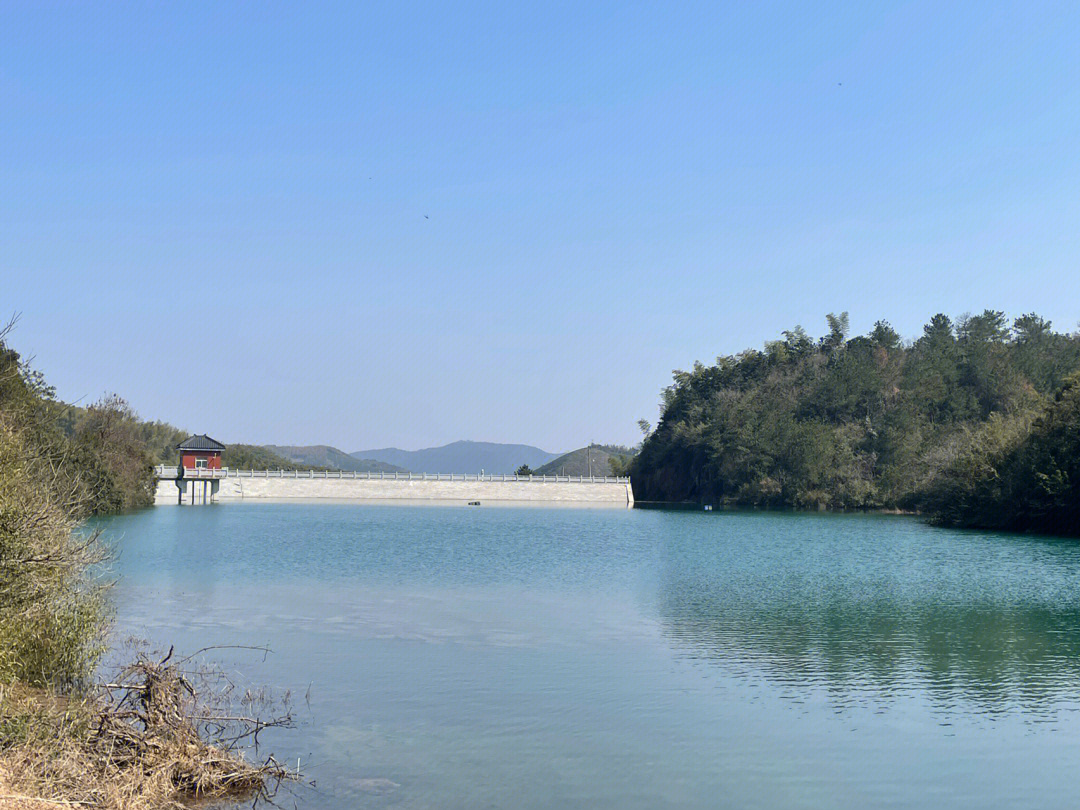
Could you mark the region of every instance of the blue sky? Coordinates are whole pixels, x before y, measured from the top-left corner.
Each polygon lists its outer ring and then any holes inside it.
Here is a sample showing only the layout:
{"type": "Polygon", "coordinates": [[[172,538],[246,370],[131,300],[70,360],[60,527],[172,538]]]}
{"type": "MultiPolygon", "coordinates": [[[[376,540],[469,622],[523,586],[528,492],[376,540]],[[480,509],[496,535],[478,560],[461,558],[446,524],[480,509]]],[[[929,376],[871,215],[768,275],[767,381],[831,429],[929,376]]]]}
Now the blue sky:
{"type": "Polygon", "coordinates": [[[934,312],[1037,311],[1071,332],[1080,318],[1080,5],[1073,3],[386,3],[17,3],[0,1],[0,308],[23,313],[12,345],[33,357],[64,398],[86,402],[116,390],[143,414],[230,441],[421,447],[462,438],[532,443],[556,452],[594,441],[636,442],[636,418],[656,418],[659,391],[674,369],[757,345],[798,323],[821,335],[826,312],[848,310],[856,333],[883,317],[910,338],[934,312]]]}

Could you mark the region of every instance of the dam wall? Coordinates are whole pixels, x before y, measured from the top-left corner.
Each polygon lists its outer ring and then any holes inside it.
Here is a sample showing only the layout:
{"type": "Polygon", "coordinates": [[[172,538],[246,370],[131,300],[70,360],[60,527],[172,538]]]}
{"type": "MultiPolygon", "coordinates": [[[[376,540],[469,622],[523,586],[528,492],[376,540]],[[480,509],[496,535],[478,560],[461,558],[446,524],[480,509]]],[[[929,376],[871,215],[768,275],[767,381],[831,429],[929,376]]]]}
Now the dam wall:
{"type": "Polygon", "coordinates": [[[159,475],[155,502],[160,505],[177,504],[181,494],[184,505],[191,503],[193,491],[196,505],[203,502],[204,491],[216,502],[312,500],[345,501],[370,501],[389,500],[438,502],[466,504],[473,501],[483,503],[500,502],[555,503],[631,507],[634,501],[628,478],[605,478],[489,476],[414,475],[330,473],[295,473],[291,471],[186,471],[196,475],[182,479],[183,490],[177,487],[176,471],[167,469],[159,475]]]}

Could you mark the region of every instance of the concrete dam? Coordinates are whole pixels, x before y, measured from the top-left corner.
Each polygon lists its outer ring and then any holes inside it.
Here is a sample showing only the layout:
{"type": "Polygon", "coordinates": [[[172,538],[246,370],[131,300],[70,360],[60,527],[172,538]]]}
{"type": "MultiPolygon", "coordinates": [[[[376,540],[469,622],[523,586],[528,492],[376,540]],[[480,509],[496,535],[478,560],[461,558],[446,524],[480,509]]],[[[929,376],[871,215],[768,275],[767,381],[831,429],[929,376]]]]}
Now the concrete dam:
{"type": "Polygon", "coordinates": [[[160,504],[200,504],[216,502],[314,500],[339,501],[416,501],[466,504],[473,503],[550,503],[633,507],[633,497],[630,480],[624,477],[483,475],[274,470],[186,469],[182,473],[177,467],[160,466],[156,468],[158,482],[155,503],[160,504]]]}

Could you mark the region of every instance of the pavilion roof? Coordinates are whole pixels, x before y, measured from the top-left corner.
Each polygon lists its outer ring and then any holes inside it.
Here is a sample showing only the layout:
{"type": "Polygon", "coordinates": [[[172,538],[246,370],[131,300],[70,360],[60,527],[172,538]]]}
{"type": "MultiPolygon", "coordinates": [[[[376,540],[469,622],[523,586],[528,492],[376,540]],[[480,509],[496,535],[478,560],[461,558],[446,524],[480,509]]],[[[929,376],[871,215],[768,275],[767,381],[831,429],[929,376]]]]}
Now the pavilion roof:
{"type": "Polygon", "coordinates": [[[177,446],[177,450],[208,451],[224,451],[225,445],[212,438],[205,434],[191,435],[177,446]]]}

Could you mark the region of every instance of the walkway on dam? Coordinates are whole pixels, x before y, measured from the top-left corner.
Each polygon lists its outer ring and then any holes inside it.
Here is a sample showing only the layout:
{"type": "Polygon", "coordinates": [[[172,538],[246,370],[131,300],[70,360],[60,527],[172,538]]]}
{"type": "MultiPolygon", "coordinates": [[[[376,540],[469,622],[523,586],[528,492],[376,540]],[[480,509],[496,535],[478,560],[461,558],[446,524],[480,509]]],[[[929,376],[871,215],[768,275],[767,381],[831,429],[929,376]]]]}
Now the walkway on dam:
{"type": "Polygon", "coordinates": [[[278,470],[184,469],[182,478],[176,466],[158,466],[156,472],[159,479],[155,503],[201,503],[207,501],[262,500],[414,500],[468,503],[476,501],[603,504],[628,507],[633,505],[633,495],[629,478],[616,476],[520,476],[512,474],[453,474],[278,470]]]}
{"type": "MultiPolygon", "coordinates": [[[[184,477],[201,479],[244,478],[336,479],[367,480],[481,481],[507,482],[511,481],[532,482],[614,483],[629,484],[629,477],[613,476],[581,476],[494,474],[461,474],[439,473],[329,471],[303,470],[241,470],[227,469],[185,468],[184,477]]],[[[177,466],[158,465],[155,469],[158,479],[176,479],[179,470],[177,466]]]]}

